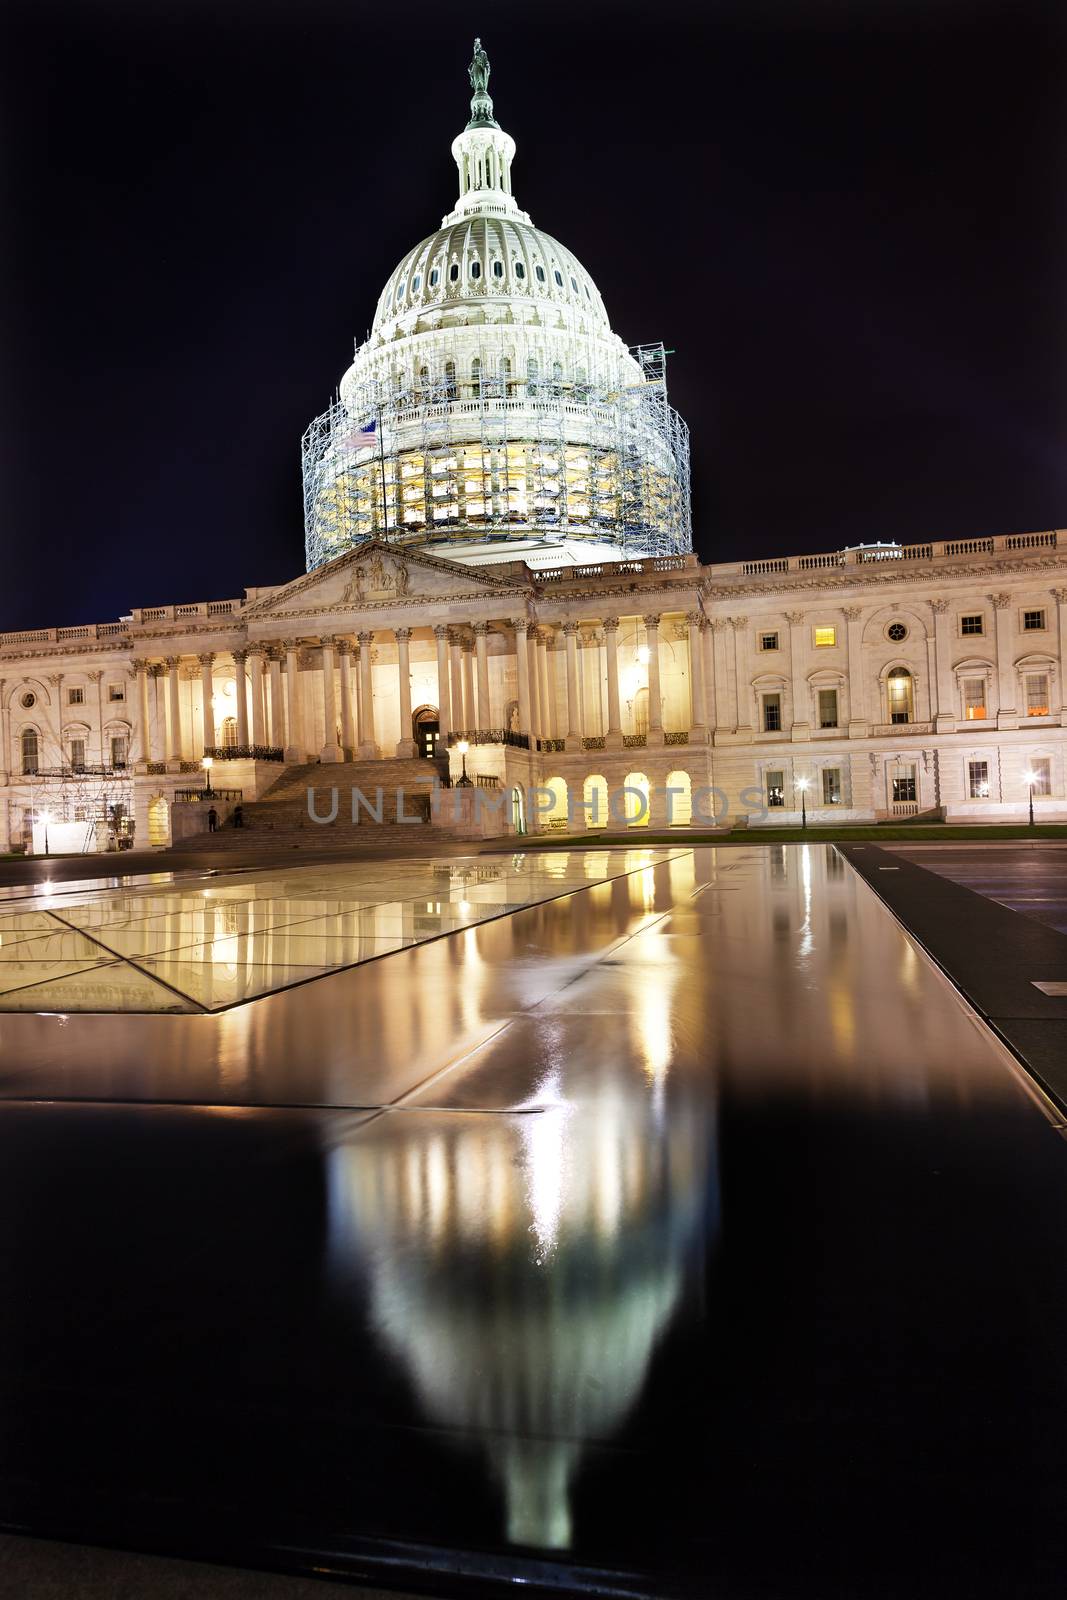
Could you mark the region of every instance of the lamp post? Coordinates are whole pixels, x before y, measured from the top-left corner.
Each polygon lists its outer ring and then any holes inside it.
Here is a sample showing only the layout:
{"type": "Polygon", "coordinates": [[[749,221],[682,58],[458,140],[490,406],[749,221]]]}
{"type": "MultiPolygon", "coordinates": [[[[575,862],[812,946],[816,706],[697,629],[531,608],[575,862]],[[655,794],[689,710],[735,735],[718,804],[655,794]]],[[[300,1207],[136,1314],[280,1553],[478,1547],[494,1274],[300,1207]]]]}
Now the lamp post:
{"type": "Polygon", "coordinates": [[[461,754],[462,766],[462,772],[459,780],[457,786],[462,787],[473,787],[472,783],[467,773],[466,764],[466,754],[469,748],[469,741],[462,739],[457,743],[457,748],[461,754]]]}
{"type": "Polygon", "coordinates": [[[806,830],[807,823],[806,816],[806,793],[810,785],[810,779],[806,777],[801,777],[796,779],[796,786],[800,789],[802,810],[802,829],[806,830]]]}
{"type": "Polygon", "coordinates": [[[201,764],[205,774],[205,787],[203,792],[206,797],[213,797],[213,792],[211,781],[211,776],[213,764],[213,758],[209,756],[205,756],[202,760],[201,764]]]}
{"type": "Polygon", "coordinates": [[[1034,815],[1034,787],[1036,779],[1036,774],[1032,769],[1028,768],[1023,775],[1024,780],[1028,787],[1028,801],[1029,825],[1032,829],[1035,820],[1034,815]]]}
{"type": "Polygon", "coordinates": [[[44,852],[46,856],[50,853],[49,848],[49,824],[51,820],[51,816],[50,811],[46,809],[41,814],[41,819],[44,825],[44,852]]]}

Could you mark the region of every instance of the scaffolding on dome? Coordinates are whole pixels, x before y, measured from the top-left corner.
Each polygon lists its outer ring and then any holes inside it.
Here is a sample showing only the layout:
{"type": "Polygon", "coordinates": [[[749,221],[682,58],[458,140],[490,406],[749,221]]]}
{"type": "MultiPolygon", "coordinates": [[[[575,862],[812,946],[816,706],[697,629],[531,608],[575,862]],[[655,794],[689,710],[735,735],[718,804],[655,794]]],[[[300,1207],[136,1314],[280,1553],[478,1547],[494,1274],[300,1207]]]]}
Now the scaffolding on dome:
{"type": "Polygon", "coordinates": [[[507,362],[478,361],[476,380],[458,383],[451,361],[432,379],[425,368],[416,387],[387,390],[373,380],[335,403],[306,430],[302,445],[307,571],[311,571],[371,537],[399,543],[503,542],[534,537],[612,543],[626,555],[656,556],[686,553],[692,549],[688,428],[666,398],[666,351],[657,343],[631,348],[642,380],[615,390],[585,378],[581,368],[567,381],[558,367],[547,377],[534,369],[516,376],[507,362]]]}

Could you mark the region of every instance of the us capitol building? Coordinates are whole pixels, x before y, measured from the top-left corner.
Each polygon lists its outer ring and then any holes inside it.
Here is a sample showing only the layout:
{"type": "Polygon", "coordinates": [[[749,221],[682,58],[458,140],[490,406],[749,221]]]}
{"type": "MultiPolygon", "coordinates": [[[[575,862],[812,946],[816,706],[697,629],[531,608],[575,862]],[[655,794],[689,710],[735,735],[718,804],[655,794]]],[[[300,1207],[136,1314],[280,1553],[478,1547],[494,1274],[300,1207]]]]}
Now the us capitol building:
{"type": "MultiPolygon", "coordinates": [[[[931,814],[955,821],[1024,820],[1031,790],[1038,820],[1067,819],[1064,646],[1067,630],[1067,537],[1054,530],[911,544],[857,544],[843,551],[704,565],[692,551],[687,428],[668,403],[663,345],[628,347],[612,329],[597,285],[568,249],[534,225],[513,192],[514,141],[495,121],[486,55],[475,43],[470,122],[452,143],[460,193],[439,228],[406,253],[383,287],[369,336],[342,377],[337,402],[308,429],[303,442],[306,572],[286,585],[248,589],[243,598],[141,607],[113,622],[0,634],[0,850],[40,847],[41,820],[83,826],[86,849],[130,839],[161,846],[206,826],[204,756],[224,820],[239,793],[251,826],[280,792],[461,774],[504,794],[481,831],[664,824],[686,825],[695,791],[716,787],[700,809],[763,826],[799,821],[802,790],[811,823],[931,814]],[[648,797],[612,819],[607,795],[626,787],[648,797]],[[530,787],[552,791],[552,809],[531,815],[530,787]]],[[[472,832],[471,807],[453,814],[457,832],[472,832]]]]}

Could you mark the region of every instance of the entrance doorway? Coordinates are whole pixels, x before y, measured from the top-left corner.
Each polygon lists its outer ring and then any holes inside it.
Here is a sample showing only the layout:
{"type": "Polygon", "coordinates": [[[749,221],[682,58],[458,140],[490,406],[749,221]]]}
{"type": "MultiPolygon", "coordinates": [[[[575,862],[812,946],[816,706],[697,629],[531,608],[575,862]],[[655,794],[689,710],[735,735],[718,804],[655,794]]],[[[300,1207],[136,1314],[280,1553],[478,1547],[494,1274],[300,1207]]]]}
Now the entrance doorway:
{"type": "Polygon", "coordinates": [[[422,758],[431,759],[437,755],[440,731],[438,707],[422,706],[413,713],[412,724],[412,734],[415,744],[417,755],[422,758]]]}

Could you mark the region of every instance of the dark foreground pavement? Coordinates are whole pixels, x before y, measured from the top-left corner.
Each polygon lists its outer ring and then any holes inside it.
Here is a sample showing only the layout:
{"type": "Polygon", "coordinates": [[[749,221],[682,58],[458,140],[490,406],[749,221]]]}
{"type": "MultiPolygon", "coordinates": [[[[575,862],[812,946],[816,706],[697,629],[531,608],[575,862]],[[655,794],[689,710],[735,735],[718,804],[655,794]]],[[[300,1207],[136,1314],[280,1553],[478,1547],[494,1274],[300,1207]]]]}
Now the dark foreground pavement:
{"type": "MultiPolygon", "coordinates": [[[[1067,1555],[1063,1510],[1067,1468],[1067,1141],[1020,1067],[833,846],[698,849],[490,921],[213,1016],[0,1015],[0,1523],[62,1538],[446,1594],[563,1593],[657,1597],[1060,1600],[1067,1555]]],[[[862,870],[918,917],[930,882],[963,899],[940,918],[943,932],[993,912],[1047,940],[1063,937],[889,855],[862,870]]],[[[993,1005],[1014,1015],[1035,945],[993,1005]]]]}

